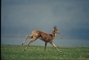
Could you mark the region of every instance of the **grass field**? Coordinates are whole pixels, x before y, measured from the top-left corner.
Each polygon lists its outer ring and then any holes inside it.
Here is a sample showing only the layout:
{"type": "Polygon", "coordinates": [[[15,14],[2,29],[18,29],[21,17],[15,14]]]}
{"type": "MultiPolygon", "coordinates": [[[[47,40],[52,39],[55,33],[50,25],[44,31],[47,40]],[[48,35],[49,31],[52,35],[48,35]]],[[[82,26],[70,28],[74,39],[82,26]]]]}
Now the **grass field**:
{"type": "Polygon", "coordinates": [[[44,51],[44,47],[42,46],[28,46],[30,47],[26,50],[28,51],[24,51],[25,45],[21,46],[23,45],[1,45],[1,59],[4,60],[89,60],[89,47],[57,47],[63,52],[58,52],[55,48],[50,46],[51,47],[47,46],[47,49],[45,53],[44,51]]]}

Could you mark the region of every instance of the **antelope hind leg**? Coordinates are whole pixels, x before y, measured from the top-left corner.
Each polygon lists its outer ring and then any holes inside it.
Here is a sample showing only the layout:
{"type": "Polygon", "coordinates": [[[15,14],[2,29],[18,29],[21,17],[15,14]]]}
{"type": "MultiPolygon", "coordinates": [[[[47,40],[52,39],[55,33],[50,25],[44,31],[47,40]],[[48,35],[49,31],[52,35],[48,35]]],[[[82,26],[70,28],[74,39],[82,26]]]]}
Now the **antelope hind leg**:
{"type": "Polygon", "coordinates": [[[31,43],[35,41],[36,40],[35,36],[34,39],[33,37],[25,48],[24,50],[25,52],[30,44],[31,43]]]}
{"type": "Polygon", "coordinates": [[[22,43],[22,45],[25,43],[28,38],[31,38],[31,36],[26,36],[26,37],[22,43]]]}

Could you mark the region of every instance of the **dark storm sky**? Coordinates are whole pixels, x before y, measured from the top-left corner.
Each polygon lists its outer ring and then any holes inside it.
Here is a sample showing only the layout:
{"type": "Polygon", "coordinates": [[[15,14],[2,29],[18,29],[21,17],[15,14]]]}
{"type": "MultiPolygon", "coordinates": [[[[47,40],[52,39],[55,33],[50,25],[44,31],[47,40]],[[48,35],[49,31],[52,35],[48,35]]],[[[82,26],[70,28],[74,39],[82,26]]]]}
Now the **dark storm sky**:
{"type": "Polygon", "coordinates": [[[59,37],[79,38],[89,39],[89,0],[71,0],[73,1],[69,0],[2,0],[1,3],[1,34],[4,35],[30,35],[32,30],[36,29],[49,33],[51,33],[53,26],[56,25],[59,30],[60,30],[61,34],[56,36],[59,37]]]}

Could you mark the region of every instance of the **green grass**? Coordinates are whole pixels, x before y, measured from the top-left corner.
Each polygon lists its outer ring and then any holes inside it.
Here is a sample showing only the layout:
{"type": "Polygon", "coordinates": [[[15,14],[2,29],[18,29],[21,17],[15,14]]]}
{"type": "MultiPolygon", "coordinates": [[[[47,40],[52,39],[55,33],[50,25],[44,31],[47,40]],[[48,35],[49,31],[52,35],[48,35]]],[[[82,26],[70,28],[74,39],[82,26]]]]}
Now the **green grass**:
{"type": "Polygon", "coordinates": [[[55,48],[50,46],[51,47],[47,46],[46,52],[44,52],[44,47],[42,46],[29,46],[29,48],[25,51],[24,52],[25,45],[21,46],[23,45],[1,45],[1,59],[4,60],[89,60],[89,47],[57,47],[63,52],[58,52],[55,48]]]}

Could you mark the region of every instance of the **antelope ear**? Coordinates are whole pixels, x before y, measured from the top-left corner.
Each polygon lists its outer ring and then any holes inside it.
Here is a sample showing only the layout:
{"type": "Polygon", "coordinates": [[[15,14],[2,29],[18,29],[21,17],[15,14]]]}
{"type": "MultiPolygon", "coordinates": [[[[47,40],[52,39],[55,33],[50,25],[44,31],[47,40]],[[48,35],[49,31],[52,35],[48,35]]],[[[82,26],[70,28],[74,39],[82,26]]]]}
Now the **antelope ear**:
{"type": "Polygon", "coordinates": [[[54,29],[58,28],[56,27],[58,26],[54,26],[54,29]]]}

